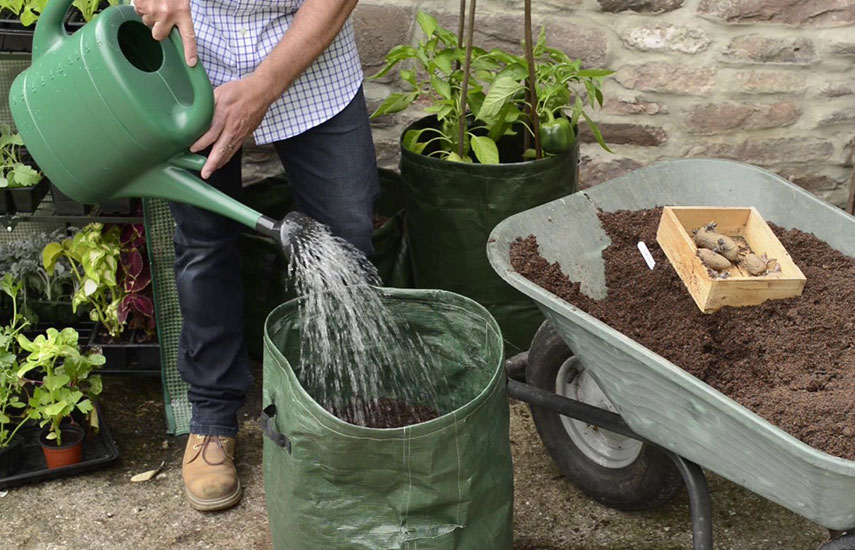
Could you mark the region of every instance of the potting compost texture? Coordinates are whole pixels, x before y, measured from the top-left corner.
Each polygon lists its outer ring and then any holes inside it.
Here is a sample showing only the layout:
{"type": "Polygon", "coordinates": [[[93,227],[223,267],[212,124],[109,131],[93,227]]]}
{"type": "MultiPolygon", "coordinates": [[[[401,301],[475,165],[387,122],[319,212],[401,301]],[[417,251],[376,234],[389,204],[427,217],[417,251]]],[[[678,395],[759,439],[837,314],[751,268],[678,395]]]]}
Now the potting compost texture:
{"type": "Polygon", "coordinates": [[[519,237],[510,247],[511,264],[521,275],[628,336],[814,448],[845,459],[855,460],[855,372],[851,367],[855,362],[855,261],[810,234],[794,229],[788,231],[774,224],[768,224],[808,279],[801,297],[770,301],[757,306],[725,307],[712,314],[701,313],[655,240],[662,208],[637,211],[601,212],[597,214],[612,243],[603,252],[608,296],[598,301],[580,293],[580,285],[567,278],[558,263],[550,263],[541,256],[535,236],[519,237]],[[649,269],[637,247],[639,240],[646,244],[656,263],[654,269],[649,269]]]}

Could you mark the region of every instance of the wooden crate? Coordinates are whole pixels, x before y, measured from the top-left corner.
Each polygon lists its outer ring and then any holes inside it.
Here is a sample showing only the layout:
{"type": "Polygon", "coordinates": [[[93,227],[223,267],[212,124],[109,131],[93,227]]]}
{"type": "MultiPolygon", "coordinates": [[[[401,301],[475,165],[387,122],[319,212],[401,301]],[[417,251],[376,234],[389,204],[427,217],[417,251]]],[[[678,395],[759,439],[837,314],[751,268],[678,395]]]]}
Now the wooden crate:
{"type": "Polygon", "coordinates": [[[755,207],[664,207],[657,232],[657,242],[678,274],[701,311],[711,313],[725,306],[739,307],[757,305],[768,300],[789,298],[801,295],[806,279],[755,207]],[[738,267],[729,268],[727,279],[714,279],[698,257],[692,231],[707,224],[714,220],[717,225],[716,232],[732,237],[742,237],[757,255],[766,253],[768,257],[776,259],[780,265],[780,272],[757,276],[752,276],[738,267]]]}

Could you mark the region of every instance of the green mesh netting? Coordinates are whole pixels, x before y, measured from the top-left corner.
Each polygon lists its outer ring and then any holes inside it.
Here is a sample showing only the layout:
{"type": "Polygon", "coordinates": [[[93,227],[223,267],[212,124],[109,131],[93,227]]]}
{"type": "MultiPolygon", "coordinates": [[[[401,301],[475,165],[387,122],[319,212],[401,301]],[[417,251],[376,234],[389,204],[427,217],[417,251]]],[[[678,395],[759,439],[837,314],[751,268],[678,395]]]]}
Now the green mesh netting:
{"type": "Polygon", "coordinates": [[[174,251],[173,238],[175,225],[167,201],[159,199],[143,199],[144,214],[152,276],[161,360],[164,402],[168,434],[179,435],[189,433],[191,407],[187,397],[187,384],[182,380],[177,367],[178,343],[182,324],[182,320],[174,274],[174,251]]]}
{"type": "Polygon", "coordinates": [[[3,222],[3,227],[0,227],[0,243],[8,243],[20,239],[25,236],[46,233],[50,233],[59,228],[67,227],[69,225],[61,221],[54,221],[48,218],[53,212],[53,202],[49,192],[42,200],[36,210],[35,214],[39,219],[26,221],[14,220],[11,217],[4,219],[1,213],[0,218],[3,222]]]}
{"type": "Polygon", "coordinates": [[[0,123],[8,124],[14,128],[14,124],[9,106],[9,91],[16,76],[27,68],[31,63],[29,54],[0,54],[0,123]]]}

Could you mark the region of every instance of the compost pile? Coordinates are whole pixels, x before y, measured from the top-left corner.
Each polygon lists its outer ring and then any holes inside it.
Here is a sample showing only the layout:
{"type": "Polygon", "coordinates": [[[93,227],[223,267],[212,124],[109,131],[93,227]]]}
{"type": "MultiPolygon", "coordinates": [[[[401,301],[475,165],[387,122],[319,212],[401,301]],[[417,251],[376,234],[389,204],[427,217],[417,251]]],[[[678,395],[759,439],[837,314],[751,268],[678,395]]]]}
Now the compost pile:
{"type": "Polygon", "coordinates": [[[712,314],[702,314],[655,240],[662,208],[630,212],[599,213],[599,218],[612,243],[603,253],[608,293],[605,299],[597,301],[580,293],[579,284],[571,281],[556,262],[551,264],[542,257],[535,237],[519,238],[511,246],[511,263],[517,272],[655,352],[814,448],[848,460],[855,460],[855,308],[855,260],[835,250],[812,235],[796,230],[787,230],[768,224],[808,279],[801,297],[769,301],[757,306],[737,308],[726,307],[712,314]],[[644,241],[657,263],[653,270],[648,269],[637,249],[638,240],[644,241]]]}
{"type": "Polygon", "coordinates": [[[435,419],[439,416],[436,410],[428,406],[422,405],[416,405],[401,401],[388,398],[380,398],[366,403],[362,402],[355,406],[350,406],[341,410],[333,408],[331,413],[340,419],[351,424],[360,425],[371,428],[399,428],[435,419]],[[364,419],[359,418],[353,411],[360,411],[364,413],[364,419]]]}

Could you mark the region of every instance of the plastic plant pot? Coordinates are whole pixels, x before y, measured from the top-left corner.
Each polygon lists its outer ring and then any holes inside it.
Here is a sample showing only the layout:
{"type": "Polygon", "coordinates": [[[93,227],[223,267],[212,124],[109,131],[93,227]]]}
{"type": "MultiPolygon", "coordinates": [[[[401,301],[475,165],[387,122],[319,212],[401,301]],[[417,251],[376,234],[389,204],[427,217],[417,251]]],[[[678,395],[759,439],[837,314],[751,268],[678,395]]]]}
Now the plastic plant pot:
{"type": "Polygon", "coordinates": [[[44,178],[34,186],[24,187],[19,187],[8,189],[11,196],[16,212],[31,213],[35,212],[38,206],[50,189],[50,184],[48,180],[44,178]]]}
{"type": "Polygon", "coordinates": [[[126,216],[131,214],[133,209],[132,198],[120,198],[118,199],[109,200],[100,204],[100,209],[102,214],[109,215],[126,216]]]}
{"type": "Polygon", "coordinates": [[[86,432],[80,427],[69,423],[61,428],[62,438],[62,446],[56,446],[54,442],[46,439],[48,432],[47,428],[40,433],[39,440],[45,459],[48,469],[54,469],[79,463],[82,459],[83,441],[86,432]]]}
{"type": "Polygon", "coordinates": [[[74,216],[86,216],[89,212],[91,206],[75,201],[63,193],[52,183],[50,189],[53,200],[54,213],[57,215],[74,216]]]}
{"type": "Polygon", "coordinates": [[[24,439],[20,435],[16,435],[8,445],[0,449],[0,478],[11,476],[17,472],[20,464],[20,450],[24,439]]]}
{"type": "Polygon", "coordinates": [[[0,191],[0,215],[5,214],[15,214],[15,209],[11,197],[7,191],[0,191]]]}

